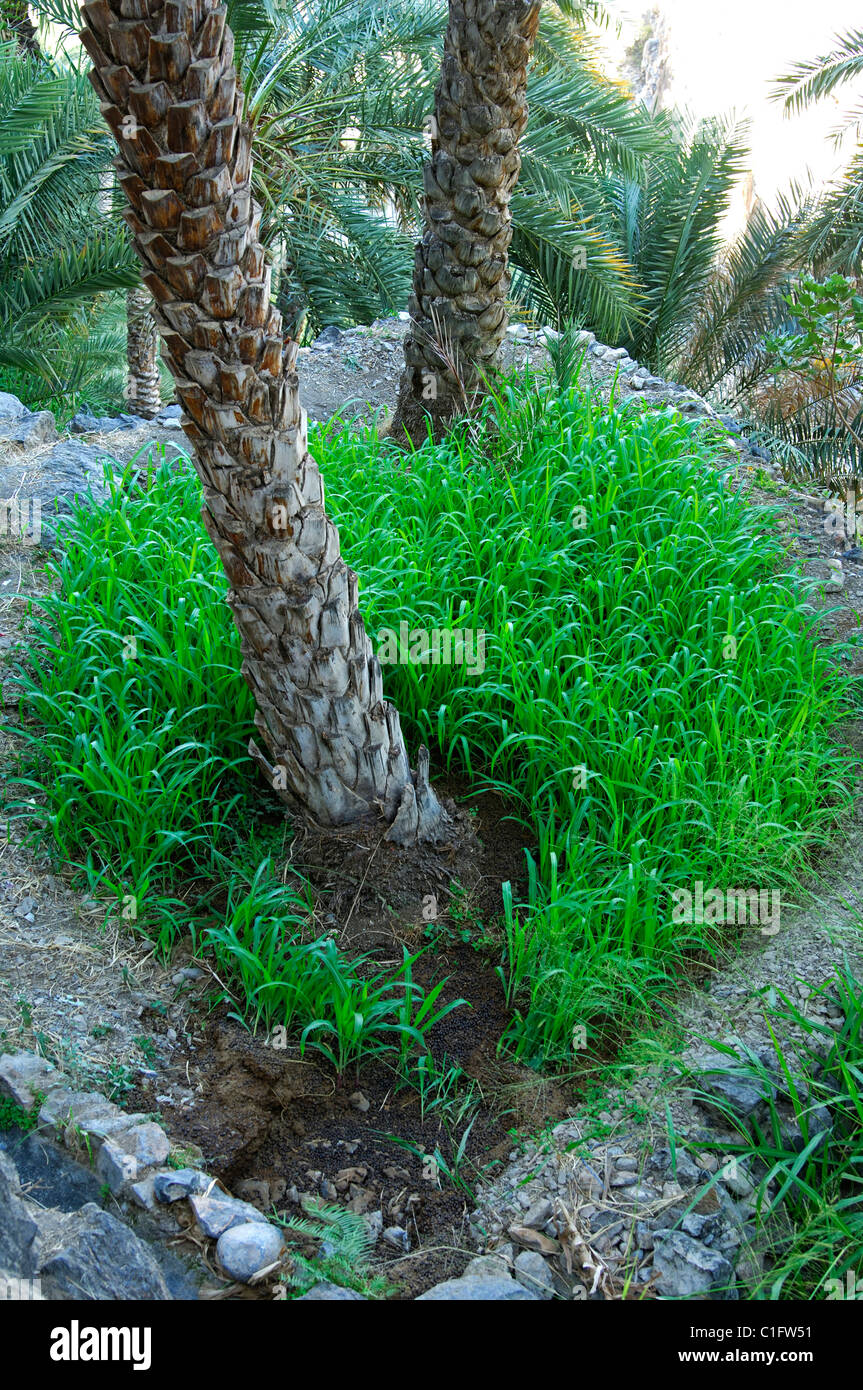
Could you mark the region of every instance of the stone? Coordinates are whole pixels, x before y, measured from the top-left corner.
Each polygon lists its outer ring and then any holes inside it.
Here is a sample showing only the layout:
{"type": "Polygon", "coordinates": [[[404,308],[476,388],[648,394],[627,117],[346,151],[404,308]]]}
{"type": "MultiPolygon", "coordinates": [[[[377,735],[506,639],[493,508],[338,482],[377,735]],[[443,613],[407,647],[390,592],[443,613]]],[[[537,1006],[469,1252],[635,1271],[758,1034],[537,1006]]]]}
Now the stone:
{"type": "Polygon", "coordinates": [[[138,1182],[131,1184],[128,1192],[135,1204],[144,1210],[151,1212],[156,1211],[156,1201],[154,1189],[154,1174],[149,1174],[138,1182]]]}
{"type": "Polygon", "coordinates": [[[29,1114],[36,1105],[36,1093],[46,1093],[50,1087],[58,1084],[61,1075],[52,1064],[30,1053],[0,1055],[0,1094],[10,1099],[29,1114]]]}
{"type": "Polygon", "coordinates": [[[0,1149],[0,1273],[21,1278],[32,1277],[36,1271],[36,1252],[35,1245],[38,1234],[38,1228],[21,1195],[17,1169],[11,1159],[0,1149]]]}
{"type": "Polygon", "coordinates": [[[353,1290],[341,1287],[326,1281],[317,1284],[295,1301],[367,1301],[364,1296],[353,1290]]]}
{"type": "Polygon", "coordinates": [[[216,1250],[217,1258],[224,1271],[232,1278],[246,1284],[262,1270],[271,1266],[278,1261],[284,1245],[282,1234],[275,1226],[258,1222],[233,1226],[224,1231],[218,1240],[216,1250]]]}
{"type": "Polygon", "coordinates": [[[250,1204],[220,1193],[207,1196],[193,1194],[189,1200],[196,1219],[205,1235],[217,1239],[227,1230],[234,1226],[245,1224],[268,1224],[265,1217],[254,1207],[250,1204]]]}
{"type": "Polygon", "coordinates": [[[542,1300],[549,1300],[553,1298],[555,1290],[552,1272],[549,1266],[540,1254],[532,1251],[523,1251],[515,1258],[515,1278],[518,1283],[542,1300]]]}
{"type": "Polygon", "coordinates": [[[716,1173],[720,1166],[718,1157],[714,1153],[705,1152],[697,1154],[695,1161],[698,1167],[710,1174],[716,1173]]]}
{"type": "Polygon", "coordinates": [[[530,1204],[521,1220],[521,1225],[530,1229],[539,1230],[549,1221],[553,1213],[552,1202],[546,1198],[542,1198],[530,1204]]]}
{"type": "Polygon", "coordinates": [[[512,1278],[508,1262],[500,1256],[495,1254],[490,1254],[476,1257],[469,1262],[461,1277],[465,1279],[470,1278],[512,1278]]]}
{"type": "Polygon", "coordinates": [[[407,1254],[410,1249],[410,1239],[407,1230],[399,1226],[392,1226],[383,1230],[382,1237],[383,1241],[394,1248],[402,1251],[407,1254]]]}
{"type": "Polygon", "coordinates": [[[336,325],[331,324],[326,326],[311,346],[317,348],[334,346],[338,344],[342,341],[343,335],[341,331],[336,325]]]}
{"type": "Polygon", "coordinates": [[[797,1116],[792,1112],[782,1114],[780,1120],[780,1135],[783,1146],[790,1148],[799,1153],[816,1134],[828,1134],[832,1131],[833,1125],[829,1110],[821,1106],[806,1109],[804,1119],[807,1129],[805,1135],[797,1116]]]}
{"type": "Polygon", "coordinates": [[[349,1098],[349,1104],[356,1110],[362,1113],[367,1112],[370,1107],[370,1103],[361,1091],[355,1091],[349,1098]]]}
{"type": "Polygon", "coordinates": [[[103,500],[107,494],[104,473],[105,462],[111,464],[104,450],[72,439],[57,443],[48,453],[32,458],[13,461],[10,457],[0,464],[0,498],[15,496],[25,514],[38,503],[41,508],[41,532],[53,530],[49,522],[53,512],[69,515],[75,498],[86,503],[89,494],[97,502],[103,500]]]}
{"type": "Polygon", "coordinates": [[[538,1296],[512,1278],[463,1278],[443,1282],[426,1291],[415,1301],[539,1301],[538,1296]]]}
{"type": "Polygon", "coordinates": [[[151,1168],[159,1166],[167,1159],[170,1152],[170,1143],[164,1130],[154,1121],[145,1121],[115,1133],[110,1141],[133,1156],[139,1168],[151,1168]]]}
{"type": "Polygon", "coordinates": [[[137,1162],[134,1156],[110,1139],[106,1139],[99,1150],[96,1160],[96,1171],[99,1176],[108,1186],[114,1195],[120,1194],[127,1185],[137,1182],[140,1176],[137,1162]]]}
{"type": "Polygon", "coordinates": [[[166,1170],[156,1174],[154,1178],[154,1189],[157,1200],[162,1203],[170,1203],[194,1195],[204,1194],[213,1186],[214,1180],[205,1173],[197,1169],[186,1168],[177,1170],[166,1170]]]}
{"type": "Polygon", "coordinates": [[[73,433],[89,433],[98,431],[99,425],[98,418],[93,415],[89,410],[81,408],[70,421],[68,428],[73,433]]]}
{"type": "Polygon", "coordinates": [[[383,1229],[383,1214],[379,1211],[373,1211],[364,1215],[363,1219],[371,1239],[376,1242],[381,1237],[383,1229]]]}
{"type": "Polygon", "coordinates": [[[32,412],[16,397],[8,393],[0,392],[0,440],[21,445],[35,445],[56,439],[56,424],[54,415],[48,411],[32,412]]]}
{"type": "Polygon", "coordinates": [[[47,1095],[38,1111],[40,1124],[54,1128],[69,1126],[76,1130],[85,1131],[87,1118],[108,1117],[113,1107],[100,1092],[80,1092],[59,1086],[47,1095]]]}
{"type": "Polygon", "coordinates": [[[734,1164],[726,1164],[720,1173],[720,1179],[727,1190],[735,1196],[742,1199],[750,1196],[754,1190],[754,1185],[739,1163],[734,1164]]]}
{"type": "Polygon", "coordinates": [[[725,1298],[736,1298],[736,1292],[733,1287],[733,1268],[724,1256],[707,1248],[698,1241],[679,1231],[654,1233],[654,1269],[659,1276],[656,1283],[657,1292],[664,1297],[683,1298],[709,1294],[725,1298]]]}
{"type": "Polygon", "coordinates": [[[79,1211],[65,1216],[43,1235],[43,1247],[39,1268],[43,1294],[48,1300],[125,1301],[166,1301],[172,1298],[159,1267],[150,1251],[132,1231],[111,1214],[98,1208],[94,1203],[88,1203],[79,1211]]]}

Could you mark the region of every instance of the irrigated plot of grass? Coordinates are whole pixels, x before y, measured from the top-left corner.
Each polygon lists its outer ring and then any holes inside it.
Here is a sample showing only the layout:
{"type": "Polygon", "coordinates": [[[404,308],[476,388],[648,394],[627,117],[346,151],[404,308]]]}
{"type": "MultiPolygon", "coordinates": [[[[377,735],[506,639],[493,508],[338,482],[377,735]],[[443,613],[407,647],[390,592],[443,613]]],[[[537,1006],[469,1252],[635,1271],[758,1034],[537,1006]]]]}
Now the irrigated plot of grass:
{"type": "MultiPolygon", "coordinates": [[[[694,427],[667,413],[622,415],[582,397],[521,384],[510,388],[481,425],[407,457],[374,436],[331,429],[314,442],[345,557],[359,575],[361,607],[375,648],[391,631],[471,633],[473,642],[449,664],[397,662],[384,668],[385,692],[401,710],[413,748],[422,737],[441,763],[505,794],[534,842],[528,903],[507,903],[504,975],[519,1016],[508,1042],[531,1062],[571,1058],[573,1028],[640,1011],[694,948],[710,948],[720,927],[672,922],[671,890],[695,884],[785,889],[794,883],[847,801],[843,758],[829,734],[849,703],[847,687],[812,641],[804,588],[777,572],[780,542],[763,532],[764,518],[726,489],[694,427]]],[[[200,493],[193,475],[162,469],[147,491],[115,492],[103,507],[77,514],[24,686],[32,755],[24,789],[64,856],[91,862],[121,894],[137,894],[144,926],[148,896],[168,895],[175,870],[217,879],[240,852],[266,790],[249,778],[245,750],[252,718],[219,562],[199,523],[200,493]]]]}

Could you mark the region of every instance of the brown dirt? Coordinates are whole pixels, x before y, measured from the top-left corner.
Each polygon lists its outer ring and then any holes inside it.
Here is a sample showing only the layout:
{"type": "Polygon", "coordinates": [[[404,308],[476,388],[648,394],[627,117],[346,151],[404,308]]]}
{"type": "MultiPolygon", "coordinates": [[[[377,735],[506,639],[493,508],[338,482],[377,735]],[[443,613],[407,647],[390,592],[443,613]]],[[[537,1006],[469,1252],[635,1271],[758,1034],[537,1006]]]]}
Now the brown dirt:
{"type": "MultiPolygon", "coordinates": [[[[449,1165],[472,1115],[447,1125],[439,1114],[422,1116],[417,1093],[399,1085],[393,1068],[377,1060],[339,1079],[331,1065],[311,1048],[301,1057],[299,1047],[273,1048],[262,1032],[256,1038],[235,1021],[225,1003],[207,1019],[183,1074],[197,1094],[195,1103],[171,1115],[171,1135],[178,1145],[199,1148],[209,1168],[233,1191],[267,1210],[299,1211],[290,1193],[321,1198],[323,1183],[335,1183],[338,1202],[361,1214],[380,1212],[384,1227],[401,1226],[409,1231],[412,1249],[406,1257],[382,1242],[376,1247],[386,1272],[406,1299],[461,1271],[468,1258],[466,1224],[475,1204],[469,1189],[501,1167],[512,1147],[511,1131],[568,1114],[573,1090],[497,1056],[498,1044],[510,1021],[499,979],[483,953],[460,935],[487,931],[501,910],[501,883],[510,878],[516,889],[523,871],[523,834],[495,796],[474,798],[475,837],[465,861],[440,869],[455,921],[444,902],[434,924],[422,920],[423,901],[432,878],[406,883],[402,858],[389,846],[358,834],[305,843],[325,861],[302,860],[336,922],[330,929],[347,951],[371,951],[375,969],[398,967],[405,947],[412,953],[422,949],[431,930],[436,944],[414,966],[414,978],[426,988],[446,978],[439,1005],[464,997],[468,1002],[437,1023],[429,1036],[433,1057],[459,1065],[475,1084],[478,1101],[460,1173],[464,1185],[434,1180],[424,1156],[437,1150],[449,1165]],[[472,884],[465,895],[453,891],[454,871],[472,884]],[[358,1089],[368,1106],[363,1111],[351,1102],[358,1089]]],[[[146,1084],[128,1097],[129,1107],[150,1110],[154,1088],[146,1084]]],[[[464,790],[452,782],[442,788],[445,794],[464,790]]]]}

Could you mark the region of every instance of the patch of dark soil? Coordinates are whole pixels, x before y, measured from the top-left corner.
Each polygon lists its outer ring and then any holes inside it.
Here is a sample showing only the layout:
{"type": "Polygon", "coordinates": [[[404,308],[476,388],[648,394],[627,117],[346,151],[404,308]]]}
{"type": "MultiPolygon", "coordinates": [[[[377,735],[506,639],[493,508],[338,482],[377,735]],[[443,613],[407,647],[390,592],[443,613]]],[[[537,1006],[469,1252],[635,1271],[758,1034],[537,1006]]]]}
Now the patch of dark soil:
{"type": "MultiPolygon", "coordinates": [[[[383,1230],[399,1226],[409,1233],[409,1254],[379,1240],[375,1254],[406,1299],[461,1271],[469,1255],[468,1219],[475,1206],[471,1189],[505,1162],[512,1147],[511,1130],[568,1114],[574,1092],[498,1055],[498,1044],[512,1021],[494,965],[498,957],[495,921],[502,911],[501,884],[509,878],[517,892],[524,865],[523,833],[498,798],[490,794],[475,799],[466,852],[451,860],[444,854],[434,873],[407,872],[390,845],[357,832],[314,840],[318,864],[304,864],[336,925],[329,927],[348,954],[371,953],[374,969],[401,967],[404,951],[423,952],[413,966],[413,978],[428,989],[444,981],[436,1009],[456,1000],[468,1001],[439,1020],[429,1035],[430,1051],[440,1067],[461,1067],[460,1097],[469,1102],[424,1113],[417,1091],[404,1084],[388,1061],[373,1059],[341,1078],[313,1049],[273,1048],[263,1034],[253,1037],[221,1007],[210,1017],[189,1061],[188,1076],[199,1097],[193,1106],[171,1113],[169,1126],[175,1143],[200,1149],[210,1170],[232,1191],[270,1211],[298,1212],[305,1197],[335,1201],[364,1216],[379,1212],[383,1230]]],[[[152,1110],[154,1096],[144,1087],[127,1104],[152,1110]]],[[[464,794],[464,787],[450,782],[443,793],[464,794]]]]}
{"type": "Polygon", "coordinates": [[[453,778],[435,781],[435,789],[453,819],[452,842],[439,847],[423,845],[407,850],[387,842],[384,827],[360,825],[322,833],[298,824],[289,851],[288,865],[309,880],[322,906],[327,922],[339,922],[339,945],[350,951],[365,951],[411,934],[411,928],[444,917],[455,894],[465,895],[472,914],[491,921],[502,911],[501,884],[509,879],[515,889],[526,877],[525,832],[494,793],[476,795],[466,804],[458,804],[471,793],[468,784],[453,778]]]}

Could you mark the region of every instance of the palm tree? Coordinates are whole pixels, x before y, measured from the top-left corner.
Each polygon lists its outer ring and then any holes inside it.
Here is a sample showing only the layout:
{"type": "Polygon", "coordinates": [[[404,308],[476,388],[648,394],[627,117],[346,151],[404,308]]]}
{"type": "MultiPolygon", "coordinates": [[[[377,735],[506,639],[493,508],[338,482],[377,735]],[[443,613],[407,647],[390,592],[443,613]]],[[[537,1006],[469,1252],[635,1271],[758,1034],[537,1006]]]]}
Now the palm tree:
{"type": "MultiPolygon", "coordinates": [[[[818,273],[837,272],[860,277],[863,272],[863,99],[858,99],[857,105],[847,113],[832,137],[838,146],[849,133],[857,144],[842,178],[827,190],[814,212],[805,239],[806,247],[818,273]]],[[[835,36],[833,51],[812,60],[799,63],[778,80],[771,97],[782,102],[789,116],[833,95],[840,88],[851,82],[863,83],[863,29],[835,36]]]]}
{"type": "Polygon", "coordinates": [[[152,313],[152,298],[146,288],[139,285],[127,291],[126,300],[127,340],[127,399],[135,414],[149,420],[157,415],[161,406],[158,361],[158,333],[152,313]]]}
{"type": "Polygon", "coordinates": [[[234,40],[223,9],[210,0],[173,0],[153,13],[148,5],[131,6],[140,17],[125,19],[104,0],[91,0],[82,10],[86,25],[81,37],[94,66],[90,77],[103,102],[102,113],[118,141],[117,176],[130,204],[125,215],[154,300],[167,363],[174,377],[205,498],[203,520],[232,584],[228,599],[243,641],[244,673],[257,705],[255,721],[268,752],[251,742],[249,750],[274,790],[297,812],[328,828],[382,816],[392,841],[402,844],[445,837],[447,818],[428,783],[428,752],[421,749],[416,775],[411,772],[396,709],[383,699],[380,665],[371,648],[357,604],[357,578],[341,559],[338,532],[324,511],[323,481],[307,446],[306,418],[299,405],[295,342],[283,340],[281,318],[270,299],[270,269],[259,237],[260,209],[251,196],[252,130],[243,118],[243,101],[233,60],[234,40]]]}
{"type": "Polygon", "coordinates": [[[109,139],[86,76],[68,67],[52,68],[18,52],[12,44],[0,45],[0,365],[25,395],[33,391],[49,404],[58,395],[73,396],[101,378],[116,360],[118,340],[110,319],[110,293],[134,285],[138,269],[123,227],[112,218],[100,197],[99,178],[108,158],[109,139]]]}
{"type": "Polygon", "coordinates": [[[416,248],[412,298],[408,301],[411,325],[405,344],[405,367],[392,431],[418,440],[427,434],[429,420],[438,435],[457,412],[468,410],[485,377],[497,368],[508,321],[506,303],[510,282],[508,252],[512,236],[511,198],[520,170],[519,140],[527,124],[526,70],[539,23],[540,0],[451,0],[431,133],[432,156],[425,169],[425,231],[416,248]]]}

